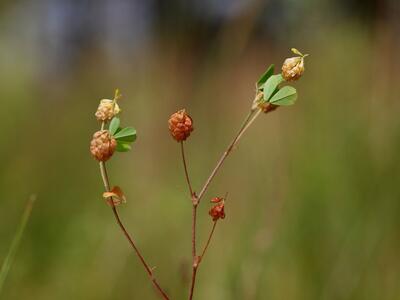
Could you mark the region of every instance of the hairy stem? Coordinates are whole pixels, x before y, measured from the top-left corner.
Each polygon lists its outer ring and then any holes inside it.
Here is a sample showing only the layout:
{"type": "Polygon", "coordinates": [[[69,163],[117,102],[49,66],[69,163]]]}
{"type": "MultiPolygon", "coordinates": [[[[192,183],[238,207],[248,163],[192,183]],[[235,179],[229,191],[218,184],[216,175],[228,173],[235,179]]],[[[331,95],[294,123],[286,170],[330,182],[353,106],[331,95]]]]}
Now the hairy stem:
{"type": "MultiPolygon", "coordinates": [[[[121,230],[128,241],[144,267],[152,283],[155,288],[159,293],[162,299],[169,300],[168,296],[160,286],[154,276],[152,268],[150,268],[140,251],[136,245],[133,239],[128,232],[122,222],[118,213],[117,208],[115,205],[112,196],[107,199],[110,204],[115,218],[121,230]]],[[[108,176],[106,166],[104,162],[100,162],[100,170],[105,190],[108,192],[110,191],[110,185],[108,176]]]]}

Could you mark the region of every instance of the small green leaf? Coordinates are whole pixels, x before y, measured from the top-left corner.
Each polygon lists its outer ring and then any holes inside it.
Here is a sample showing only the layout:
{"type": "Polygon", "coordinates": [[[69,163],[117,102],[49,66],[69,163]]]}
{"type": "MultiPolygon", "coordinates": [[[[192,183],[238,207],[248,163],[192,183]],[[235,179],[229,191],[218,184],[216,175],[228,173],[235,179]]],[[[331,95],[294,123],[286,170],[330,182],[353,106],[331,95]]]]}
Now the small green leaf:
{"type": "Polygon", "coordinates": [[[276,90],[278,88],[279,84],[283,82],[284,80],[281,74],[276,74],[278,75],[273,75],[267,80],[263,86],[264,95],[264,99],[265,101],[269,101],[272,95],[276,90]]]}
{"type": "Polygon", "coordinates": [[[295,88],[290,86],[285,86],[279,90],[270,100],[270,103],[272,103],[276,105],[281,105],[286,106],[294,104],[297,98],[297,92],[295,88]]]}
{"type": "Polygon", "coordinates": [[[126,142],[133,143],[136,139],[136,135],[133,135],[129,136],[116,138],[117,141],[126,142]]]}
{"type": "Polygon", "coordinates": [[[274,66],[275,65],[271,64],[261,77],[259,79],[257,83],[257,87],[260,89],[265,82],[273,75],[274,70],[274,66]]]}
{"type": "Polygon", "coordinates": [[[300,56],[304,56],[299,50],[295,48],[291,48],[291,51],[295,54],[300,56]]]}
{"type": "Polygon", "coordinates": [[[120,119],[118,117],[114,117],[111,122],[109,126],[109,130],[112,136],[113,135],[117,132],[117,131],[119,127],[120,123],[120,119]]]}
{"type": "Polygon", "coordinates": [[[125,142],[118,140],[117,141],[116,151],[121,152],[126,152],[132,149],[131,148],[131,147],[129,142],[125,142]]]}
{"type": "Polygon", "coordinates": [[[117,132],[114,136],[114,137],[118,142],[118,140],[128,142],[132,142],[136,140],[136,131],[134,128],[130,127],[126,127],[117,132]]]}

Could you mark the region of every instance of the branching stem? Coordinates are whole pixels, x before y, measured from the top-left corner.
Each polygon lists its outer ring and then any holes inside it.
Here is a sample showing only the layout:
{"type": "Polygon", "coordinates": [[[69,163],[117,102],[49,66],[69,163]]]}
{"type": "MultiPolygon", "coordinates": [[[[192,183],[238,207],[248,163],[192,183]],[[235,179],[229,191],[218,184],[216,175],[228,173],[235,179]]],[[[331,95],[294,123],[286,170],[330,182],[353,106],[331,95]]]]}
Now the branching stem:
{"type": "MultiPolygon", "coordinates": [[[[193,204],[192,221],[193,219],[192,228],[192,252],[193,258],[192,273],[191,284],[189,292],[189,300],[193,300],[194,290],[196,280],[198,267],[209,245],[216,227],[216,221],[215,221],[207,242],[201,256],[196,256],[196,227],[197,211],[197,207],[212,181],[223,164],[225,160],[229,155],[237,144],[243,135],[259,115],[261,112],[260,108],[256,111],[251,109],[246,117],[239,130],[220,158],[204,184],[200,192],[197,196],[191,192],[192,196],[193,204]]],[[[185,168],[185,173],[186,171],[186,164],[183,152],[183,143],[182,145],[182,155],[185,168]]],[[[189,178],[186,173],[189,189],[192,191],[189,178]]]]}

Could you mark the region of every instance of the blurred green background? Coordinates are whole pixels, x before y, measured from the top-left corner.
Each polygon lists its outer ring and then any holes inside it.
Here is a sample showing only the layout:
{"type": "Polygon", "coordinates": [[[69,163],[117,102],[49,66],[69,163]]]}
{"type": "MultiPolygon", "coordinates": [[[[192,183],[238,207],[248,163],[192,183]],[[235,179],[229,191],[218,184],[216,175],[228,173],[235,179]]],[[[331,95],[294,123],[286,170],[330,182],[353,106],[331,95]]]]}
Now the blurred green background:
{"type": "MultiPolygon", "coordinates": [[[[214,182],[206,197],[211,198],[229,192],[225,220],[218,225],[214,239],[199,272],[195,299],[305,299],[400,299],[400,170],[399,65],[400,3],[396,0],[346,0],[190,1],[135,0],[93,1],[43,0],[39,1],[0,1],[0,124],[3,138],[0,150],[0,264],[6,256],[27,199],[34,192],[38,198],[0,299],[97,299],[157,299],[145,273],[123,237],[102,197],[103,188],[97,164],[89,154],[89,140],[99,126],[94,115],[99,99],[112,97],[116,87],[122,89],[122,126],[135,126],[139,135],[132,152],[116,155],[108,165],[112,185],[121,185],[129,201],[121,209],[121,216],[151,265],[157,266],[156,275],[173,299],[186,299],[190,272],[191,208],[180,159],[179,146],[169,135],[167,125],[169,114],[185,107],[194,119],[195,129],[187,145],[188,162],[195,188],[199,189],[242,121],[254,96],[254,83],[270,63],[280,66],[292,46],[309,54],[304,77],[295,85],[299,93],[298,104],[261,117],[244,137],[214,182]]],[[[211,225],[208,202],[204,200],[199,211],[199,239],[203,244],[211,225]]]]}

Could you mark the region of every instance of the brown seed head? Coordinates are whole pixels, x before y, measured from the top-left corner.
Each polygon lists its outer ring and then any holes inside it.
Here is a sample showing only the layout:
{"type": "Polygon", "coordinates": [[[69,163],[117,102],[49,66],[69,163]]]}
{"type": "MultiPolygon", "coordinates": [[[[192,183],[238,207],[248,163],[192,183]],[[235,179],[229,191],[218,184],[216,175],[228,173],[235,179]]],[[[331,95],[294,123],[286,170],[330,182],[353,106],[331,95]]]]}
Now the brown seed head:
{"type": "Polygon", "coordinates": [[[224,205],[224,201],[221,201],[221,202],[215,205],[209,210],[209,214],[212,218],[213,221],[216,221],[220,219],[224,219],[225,217],[224,205]]]}
{"type": "Polygon", "coordinates": [[[287,81],[293,81],[297,80],[301,77],[304,72],[305,69],[304,64],[304,57],[293,57],[291,58],[287,58],[284,62],[282,68],[282,77],[287,81]]]}
{"type": "Polygon", "coordinates": [[[116,101],[107,99],[102,99],[95,114],[97,120],[102,121],[106,121],[110,120],[120,112],[120,109],[116,101]]]}
{"type": "Polygon", "coordinates": [[[179,142],[186,140],[190,135],[190,134],[193,130],[193,123],[192,118],[188,115],[184,109],[181,110],[171,115],[168,121],[169,129],[170,133],[175,140],[179,142]]]}
{"type": "Polygon", "coordinates": [[[115,139],[113,138],[108,130],[100,130],[102,131],[97,131],[93,136],[93,138],[90,144],[90,151],[94,158],[99,161],[107,161],[113,154],[115,150],[117,143],[115,139]]]}

